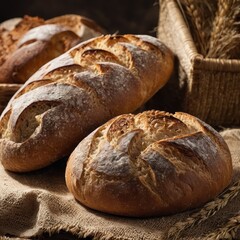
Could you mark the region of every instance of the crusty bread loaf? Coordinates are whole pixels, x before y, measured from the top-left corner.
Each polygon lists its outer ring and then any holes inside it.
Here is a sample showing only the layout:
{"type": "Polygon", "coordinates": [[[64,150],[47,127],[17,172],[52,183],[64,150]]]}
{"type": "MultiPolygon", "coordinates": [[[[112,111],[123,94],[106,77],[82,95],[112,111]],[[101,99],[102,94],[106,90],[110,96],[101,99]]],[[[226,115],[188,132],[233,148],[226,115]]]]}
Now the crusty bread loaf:
{"type": "Polygon", "coordinates": [[[35,170],[46,166],[68,154],[76,147],[80,140],[86,136],[91,131],[109,119],[120,114],[135,111],[157,92],[168,81],[173,69],[173,53],[156,38],[145,35],[104,35],[84,42],[46,64],[35,73],[12,98],[1,116],[0,123],[0,159],[4,167],[9,170],[21,172],[35,170]]]}
{"type": "Polygon", "coordinates": [[[104,31],[96,23],[89,19],[78,15],[70,14],[53,18],[45,21],[39,18],[26,17],[19,21],[10,20],[4,23],[0,27],[2,30],[1,38],[3,42],[2,49],[0,47],[0,56],[1,60],[0,69],[0,83],[23,83],[37,70],[44,64],[56,57],[60,55],[79,43],[93,37],[101,35],[104,31]],[[11,39],[15,32],[18,34],[14,41],[11,39]],[[34,24],[30,24],[32,20],[34,24]]]}
{"type": "Polygon", "coordinates": [[[27,15],[22,18],[18,18],[18,20],[15,19],[17,18],[7,20],[1,23],[0,26],[0,66],[5,62],[9,55],[17,49],[17,43],[20,38],[29,30],[33,28],[44,24],[44,19],[43,19],[39,17],[32,17],[27,15]]]}
{"type": "Polygon", "coordinates": [[[118,116],[101,126],[90,134],[78,145],[68,159],[66,171],[66,183],[68,188],[79,202],[90,208],[112,214],[137,217],[156,216],[171,214],[198,207],[215,197],[227,187],[232,177],[232,162],[229,150],[223,139],[215,130],[205,123],[191,115],[179,112],[174,114],[154,110],[142,112],[136,115],[130,114],[125,114],[118,116]]]}

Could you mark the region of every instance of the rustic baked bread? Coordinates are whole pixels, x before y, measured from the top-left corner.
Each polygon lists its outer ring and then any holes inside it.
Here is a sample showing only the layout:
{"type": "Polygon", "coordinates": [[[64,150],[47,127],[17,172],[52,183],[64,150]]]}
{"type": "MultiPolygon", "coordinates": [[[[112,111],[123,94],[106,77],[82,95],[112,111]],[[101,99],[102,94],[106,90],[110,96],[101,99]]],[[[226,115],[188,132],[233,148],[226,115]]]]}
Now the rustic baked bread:
{"type": "Polygon", "coordinates": [[[4,63],[10,54],[16,50],[18,40],[29,30],[33,28],[44,24],[44,19],[43,19],[39,17],[32,17],[27,15],[22,18],[16,18],[10,19],[5,21],[0,24],[0,66],[4,63]]]}
{"type": "Polygon", "coordinates": [[[130,114],[124,114],[114,118],[98,128],[80,142],[68,159],[66,171],[66,183],[69,190],[79,202],[90,208],[112,214],[136,217],[158,216],[177,213],[189,209],[198,207],[217,196],[229,185],[232,177],[232,161],[228,147],[220,135],[215,130],[205,123],[191,115],[180,112],[173,114],[155,110],[142,112],[136,115],[130,114]]]}
{"type": "Polygon", "coordinates": [[[101,124],[113,117],[123,113],[133,112],[141,106],[157,92],[168,81],[173,69],[173,53],[156,38],[145,35],[130,35],[103,35],[81,43],[43,66],[25,83],[13,97],[3,112],[0,119],[0,160],[6,169],[19,172],[30,171],[44,167],[61,158],[71,153],[80,140],[101,124]]]}
{"type": "Polygon", "coordinates": [[[37,70],[44,64],[56,57],[60,55],[79,43],[93,37],[101,35],[104,31],[96,23],[89,19],[78,15],[70,14],[66,15],[60,16],[44,21],[43,19],[26,16],[22,19],[13,19],[3,23],[0,31],[0,38],[3,43],[0,49],[0,83],[23,83],[37,70]]]}

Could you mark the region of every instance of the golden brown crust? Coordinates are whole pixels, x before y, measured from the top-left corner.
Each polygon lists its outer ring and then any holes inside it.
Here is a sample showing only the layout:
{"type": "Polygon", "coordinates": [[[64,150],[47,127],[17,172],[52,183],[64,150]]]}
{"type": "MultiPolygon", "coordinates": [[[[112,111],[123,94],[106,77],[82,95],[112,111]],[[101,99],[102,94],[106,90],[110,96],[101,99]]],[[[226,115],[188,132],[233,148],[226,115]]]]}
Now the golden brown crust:
{"type": "Polygon", "coordinates": [[[65,52],[75,45],[80,42],[80,38],[73,32],[59,25],[45,25],[34,28],[26,33],[20,41],[19,48],[14,51],[11,55],[4,63],[0,68],[0,82],[8,82],[23,83],[35,72],[44,64],[49,61],[65,52]],[[38,32],[42,33],[43,36],[38,38],[37,35],[38,32]]]}
{"type": "MultiPolygon", "coordinates": [[[[13,21],[13,27],[5,27],[5,23],[3,22],[0,26],[0,66],[4,63],[10,54],[16,50],[18,40],[29,30],[33,28],[41,25],[44,24],[44,19],[37,17],[33,17],[26,15],[19,21],[15,22],[13,21]]],[[[9,19],[9,21],[12,21],[12,20],[9,19]]]]}
{"type": "Polygon", "coordinates": [[[71,154],[67,163],[66,174],[66,184],[77,200],[87,207],[108,213],[126,216],[142,217],[151,216],[158,216],[177,213],[189,209],[199,207],[216,196],[228,186],[232,178],[232,162],[229,150],[225,142],[217,132],[205,123],[187,113],[179,113],[173,114],[157,111],[147,111],[136,115],[128,114],[117,116],[97,129],[82,141],[71,154]]]}
{"type": "Polygon", "coordinates": [[[84,42],[46,64],[35,73],[12,98],[2,114],[0,121],[0,159],[4,167],[9,170],[22,172],[36,169],[46,166],[71,152],[75,148],[79,141],[95,128],[116,115],[134,111],[142,105],[166,83],[173,70],[173,53],[154,37],[126,35],[121,36],[111,35],[104,35],[84,42]]]}
{"type": "MultiPolygon", "coordinates": [[[[5,83],[23,83],[35,72],[43,65],[54,58],[60,55],[79,43],[93,37],[101,35],[103,31],[96,23],[89,19],[84,18],[84,17],[72,14],[60,16],[44,21],[43,19],[26,16],[16,24],[16,25],[12,30],[9,23],[6,28],[6,23],[0,26],[0,41],[2,41],[2,45],[0,48],[0,82],[5,83]]],[[[15,24],[14,20],[12,24],[15,24]]]]}

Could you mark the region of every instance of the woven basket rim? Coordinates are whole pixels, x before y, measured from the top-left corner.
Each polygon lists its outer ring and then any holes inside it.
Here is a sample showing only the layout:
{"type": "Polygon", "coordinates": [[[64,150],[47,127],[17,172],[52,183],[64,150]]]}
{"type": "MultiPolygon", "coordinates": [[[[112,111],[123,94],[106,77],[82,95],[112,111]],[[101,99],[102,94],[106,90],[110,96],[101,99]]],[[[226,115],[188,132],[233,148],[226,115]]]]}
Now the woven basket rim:
{"type": "Polygon", "coordinates": [[[193,59],[192,59],[194,67],[194,68],[207,70],[211,71],[226,72],[240,73],[240,60],[232,59],[222,59],[210,58],[206,58],[197,56],[193,59]]]}
{"type": "Polygon", "coordinates": [[[176,20],[178,26],[182,26],[178,29],[180,29],[182,36],[182,38],[185,44],[185,50],[188,54],[187,55],[193,63],[195,67],[199,69],[203,68],[206,70],[218,71],[225,72],[235,72],[239,73],[240,71],[240,60],[236,59],[227,59],[209,58],[205,57],[197,51],[196,47],[191,34],[187,25],[177,2],[177,0],[159,0],[160,4],[164,3],[165,6],[172,15],[176,20]]]}
{"type": "Polygon", "coordinates": [[[177,3],[175,0],[159,0],[159,3],[161,7],[163,6],[167,8],[168,12],[172,12],[172,15],[171,15],[174,19],[175,27],[177,26],[179,29],[178,34],[181,34],[180,38],[182,39],[185,44],[183,45],[184,49],[187,53],[188,56],[190,56],[190,59],[194,59],[196,57],[203,57],[202,55],[198,53],[195,45],[189,30],[184,19],[177,3]]]}

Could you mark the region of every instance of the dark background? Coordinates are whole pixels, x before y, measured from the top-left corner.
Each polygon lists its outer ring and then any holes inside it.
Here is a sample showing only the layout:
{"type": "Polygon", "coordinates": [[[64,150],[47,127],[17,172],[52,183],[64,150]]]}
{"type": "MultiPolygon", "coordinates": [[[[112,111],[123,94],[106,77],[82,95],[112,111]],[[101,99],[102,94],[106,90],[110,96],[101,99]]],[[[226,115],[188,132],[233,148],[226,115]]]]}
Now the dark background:
{"type": "Polygon", "coordinates": [[[154,36],[156,35],[156,28],[158,24],[158,19],[159,5],[158,0],[8,0],[3,4],[6,6],[0,8],[0,20],[1,22],[8,19],[16,17],[21,17],[25,15],[38,16],[46,19],[60,15],[73,13],[85,16],[94,20],[109,33],[116,33],[123,34],[127,33],[138,34],[148,34],[154,36]]]}

